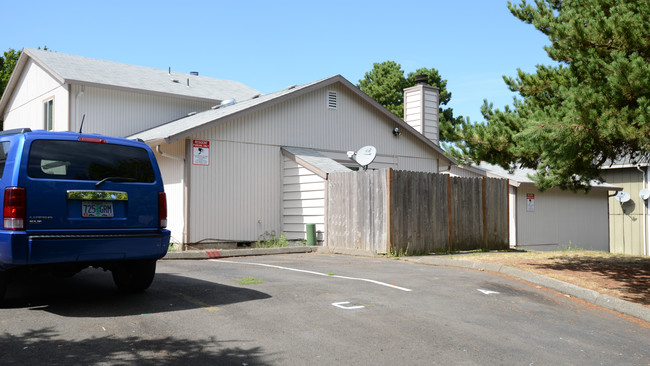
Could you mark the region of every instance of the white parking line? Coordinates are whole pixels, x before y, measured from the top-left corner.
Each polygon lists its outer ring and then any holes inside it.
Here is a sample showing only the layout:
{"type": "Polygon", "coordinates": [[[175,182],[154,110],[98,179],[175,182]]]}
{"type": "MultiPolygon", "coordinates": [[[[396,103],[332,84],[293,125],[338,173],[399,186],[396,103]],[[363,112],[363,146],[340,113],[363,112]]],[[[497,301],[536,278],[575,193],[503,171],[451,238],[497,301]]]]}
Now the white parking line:
{"type": "Polygon", "coordinates": [[[332,303],[333,306],[343,309],[348,310],[356,310],[364,308],[365,306],[360,305],[354,306],[344,306],[351,303],[347,301],[344,302],[342,302],[332,303]]]}
{"type": "Polygon", "coordinates": [[[322,276],[336,278],[367,282],[376,284],[408,292],[413,291],[410,289],[374,280],[361,278],[333,275],[312,271],[298,269],[280,266],[258,263],[247,262],[231,261],[220,259],[210,259],[209,261],[228,263],[239,264],[253,265],[273,268],[292,271],[305,273],[322,276]]]}

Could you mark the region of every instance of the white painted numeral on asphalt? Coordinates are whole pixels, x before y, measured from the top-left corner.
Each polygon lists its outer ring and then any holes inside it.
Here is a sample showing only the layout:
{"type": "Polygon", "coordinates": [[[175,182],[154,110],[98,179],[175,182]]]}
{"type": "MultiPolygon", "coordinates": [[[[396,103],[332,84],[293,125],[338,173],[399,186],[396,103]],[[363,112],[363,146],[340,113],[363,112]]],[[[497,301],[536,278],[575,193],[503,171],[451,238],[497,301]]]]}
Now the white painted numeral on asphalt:
{"type": "Polygon", "coordinates": [[[353,306],[343,306],[351,303],[346,301],[347,302],[342,302],[332,303],[332,305],[342,309],[348,310],[352,310],[364,308],[365,307],[361,305],[353,306]]]}
{"type": "Polygon", "coordinates": [[[477,290],[487,295],[494,294],[499,294],[499,292],[488,290],[479,289],[477,290]]]}

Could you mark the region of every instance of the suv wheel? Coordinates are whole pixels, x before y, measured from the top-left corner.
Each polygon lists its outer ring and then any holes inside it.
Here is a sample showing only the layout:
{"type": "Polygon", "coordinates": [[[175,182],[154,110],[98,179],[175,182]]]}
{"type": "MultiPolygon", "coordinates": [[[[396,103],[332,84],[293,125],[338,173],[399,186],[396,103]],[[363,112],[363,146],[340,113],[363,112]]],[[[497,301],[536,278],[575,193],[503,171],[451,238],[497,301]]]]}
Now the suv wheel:
{"type": "Polygon", "coordinates": [[[135,261],[125,262],[116,266],[112,270],[112,275],[115,283],[120,290],[125,292],[132,293],[141,292],[147,289],[153,281],[155,274],[156,264],[156,260],[149,260],[145,261],[135,261]]]}
{"type": "Polygon", "coordinates": [[[7,287],[9,281],[8,277],[9,277],[6,271],[1,271],[0,269],[0,304],[2,304],[7,287]]]}

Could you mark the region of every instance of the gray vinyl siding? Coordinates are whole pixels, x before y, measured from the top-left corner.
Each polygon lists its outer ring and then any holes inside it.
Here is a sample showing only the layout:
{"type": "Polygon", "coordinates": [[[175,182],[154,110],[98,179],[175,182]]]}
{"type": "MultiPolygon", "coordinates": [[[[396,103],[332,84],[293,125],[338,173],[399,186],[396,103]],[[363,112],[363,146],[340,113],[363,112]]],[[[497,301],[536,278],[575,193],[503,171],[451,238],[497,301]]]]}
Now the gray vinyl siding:
{"type": "Polygon", "coordinates": [[[280,147],[285,146],[304,147],[316,150],[328,156],[332,155],[340,156],[335,160],[347,160],[346,152],[367,145],[375,145],[379,154],[378,162],[395,168],[419,171],[437,172],[439,155],[419,139],[406,132],[399,137],[393,136],[394,123],[359,97],[337,83],[209,129],[197,134],[191,138],[211,141],[211,165],[207,167],[201,166],[192,166],[190,209],[190,241],[194,242],[208,238],[225,240],[254,241],[266,232],[287,230],[292,231],[296,229],[295,225],[283,227],[283,159],[280,147]],[[327,108],[327,90],[336,90],[338,94],[337,109],[327,108]]]}
{"type": "Polygon", "coordinates": [[[306,224],[311,223],[316,224],[316,231],[324,234],[325,212],[325,202],[324,204],[326,182],[325,180],[297,163],[285,157],[283,171],[283,184],[282,195],[283,199],[282,226],[282,231],[286,234],[288,239],[295,240],[302,240],[306,239],[306,224]]]}
{"type": "Polygon", "coordinates": [[[435,143],[439,144],[439,130],[438,123],[439,117],[438,102],[438,92],[419,85],[405,90],[405,101],[404,120],[435,143]]]}
{"type": "Polygon", "coordinates": [[[350,150],[355,150],[365,145],[375,145],[379,155],[385,155],[436,160],[438,155],[417,138],[405,133],[398,137],[393,136],[392,131],[394,127],[392,122],[360,98],[335,84],[287,101],[279,105],[246,116],[237,120],[221,125],[197,135],[197,138],[207,139],[212,138],[229,141],[258,144],[271,144],[277,146],[298,146],[311,148],[320,151],[336,151],[344,153],[350,150]],[[338,89],[339,100],[337,109],[327,109],[327,89],[338,89]]]}
{"type": "MultiPolygon", "coordinates": [[[[184,242],[185,221],[184,220],[184,205],[185,183],[184,166],[185,162],[173,158],[162,156],[154,148],[156,158],[161,171],[167,198],[168,224],[167,228],[171,231],[171,241],[174,243],[180,243],[184,242]]],[[[185,158],[185,141],[181,140],[173,144],[161,146],[161,151],[166,154],[175,156],[181,158],[185,158]]]]}
{"type": "Polygon", "coordinates": [[[3,119],[3,130],[18,128],[44,129],[43,104],[46,100],[53,100],[53,130],[68,130],[68,109],[69,107],[67,86],[62,84],[39,66],[30,60],[25,67],[24,71],[19,80],[13,95],[5,109],[3,119]]]}
{"type": "Polygon", "coordinates": [[[70,130],[78,131],[83,115],[85,114],[83,131],[89,133],[98,133],[113,136],[127,136],[185,116],[189,113],[207,110],[216,103],[192,100],[176,97],[147,94],[115,89],[73,85],[71,89],[70,106],[70,130]]]}
{"type": "Polygon", "coordinates": [[[640,198],[639,193],[644,187],[643,180],[643,174],[635,167],[630,168],[608,169],[602,171],[602,176],[607,183],[622,187],[624,192],[630,194],[630,200],[624,203],[619,202],[612,197],[609,198],[610,249],[612,253],[628,254],[635,255],[648,255],[647,250],[644,246],[650,238],[646,237],[644,243],[644,229],[648,230],[647,215],[644,215],[644,207],[648,203],[640,198]]]}
{"type": "Polygon", "coordinates": [[[256,241],[265,233],[279,233],[281,224],[281,171],[282,155],[279,148],[273,146],[223,141],[210,140],[210,166],[191,165],[190,195],[189,210],[190,230],[189,242],[194,243],[202,240],[249,241],[256,241]]]}
{"type": "Polygon", "coordinates": [[[517,240],[517,246],[525,249],[542,250],[558,250],[569,246],[592,250],[608,251],[609,247],[608,232],[608,207],[607,198],[608,190],[592,190],[588,195],[581,192],[575,193],[554,188],[543,192],[539,191],[531,185],[517,187],[516,200],[517,226],[516,230],[517,240]],[[534,211],[527,211],[527,194],[534,194],[534,211]]]}

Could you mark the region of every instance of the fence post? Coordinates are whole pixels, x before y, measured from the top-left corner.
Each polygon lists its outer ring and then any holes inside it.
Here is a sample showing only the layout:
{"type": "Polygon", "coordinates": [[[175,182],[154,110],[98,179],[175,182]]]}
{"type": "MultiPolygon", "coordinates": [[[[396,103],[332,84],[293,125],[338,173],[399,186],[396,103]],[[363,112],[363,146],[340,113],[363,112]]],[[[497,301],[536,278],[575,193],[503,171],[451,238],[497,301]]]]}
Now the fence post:
{"type": "Polygon", "coordinates": [[[488,248],[487,237],[487,227],[486,206],[486,178],[482,176],[482,208],[483,230],[483,247],[486,249],[490,249],[488,248]]]}
{"type": "Polygon", "coordinates": [[[451,176],[447,174],[447,179],[448,183],[447,187],[448,199],[448,212],[449,230],[449,234],[448,251],[451,251],[453,246],[452,239],[453,239],[452,230],[453,217],[452,216],[452,197],[451,176]]]}
{"type": "Polygon", "coordinates": [[[388,168],[386,171],[386,193],[387,197],[386,206],[386,250],[387,254],[390,254],[392,249],[392,217],[393,219],[392,211],[393,207],[392,202],[393,195],[392,188],[392,168],[388,168]]]}

